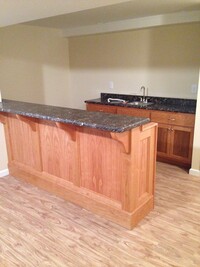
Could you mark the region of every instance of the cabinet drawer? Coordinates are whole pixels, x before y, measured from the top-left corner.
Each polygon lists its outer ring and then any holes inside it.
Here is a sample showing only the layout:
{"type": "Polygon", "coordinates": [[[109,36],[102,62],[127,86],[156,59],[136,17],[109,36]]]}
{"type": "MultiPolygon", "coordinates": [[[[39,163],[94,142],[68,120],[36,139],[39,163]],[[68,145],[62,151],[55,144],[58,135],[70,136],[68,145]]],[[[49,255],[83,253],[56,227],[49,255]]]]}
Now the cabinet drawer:
{"type": "Polygon", "coordinates": [[[142,109],[134,108],[128,108],[122,107],[118,107],[117,110],[117,114],[122,114],[132,116],[141,117],[145,117],[150,118],[150,111],[142,109]]]}
{"type": "Polygon", "coordinates": [[[189,127],[194,127],[195,115],[193,114],[178,113],[161,111],[152,111],[151,114],[151,120],[158,123],[164,123],[172,125],[177,125],[189,127]]]}
{"type": "Polygon", "coordinates": [[[87,103],[86,107],[88,111],[95,111],[104,112],[113,113],[117,113],[117,107],[115,106],[111,106],[96,104],[89,104],[87,103]]]}

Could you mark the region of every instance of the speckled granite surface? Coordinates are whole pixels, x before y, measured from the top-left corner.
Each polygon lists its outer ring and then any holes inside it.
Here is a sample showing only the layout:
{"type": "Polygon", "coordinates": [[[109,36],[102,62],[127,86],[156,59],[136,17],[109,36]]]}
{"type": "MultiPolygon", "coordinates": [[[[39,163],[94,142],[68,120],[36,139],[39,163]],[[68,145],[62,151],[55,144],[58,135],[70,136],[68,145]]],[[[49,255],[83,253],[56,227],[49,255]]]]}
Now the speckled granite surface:
{"type": "Polygon", "coordinates": [[[123,132],[144,124],[150,121],[148,118],[142,118],[126,116],[107,113],[97,112],[91,112],[83,110],[52,106],[30,103],[3,99],[2,103],[0,103],[0,111],[5,112],[22,115],[29,117],[37,118],[42,119],[71,124],[79,126],[83,126],[102,130],[114,132],[123,132]]]}
{"type": "Polygon", "coordinates": [[[136,108],[152,110],[156,110],[174,112],[178,112],[195,114],[196,108],[196,100],[190,99],[169,98],[157,97],[148,97],[148,102],[152,102],[152,104],[147,106],[135,106],[131,105],[128,103],[108,103],[107,100],[109,98],[116,98],[123,99],[130,102],[135,101],[139,101],[141,96],[129,95],[117,94],[113,94],[101,93],[101,98],[89,100],[84,101],[88,103],[100,104],[118,106],[122,106],[130,108],[136,108]]]}

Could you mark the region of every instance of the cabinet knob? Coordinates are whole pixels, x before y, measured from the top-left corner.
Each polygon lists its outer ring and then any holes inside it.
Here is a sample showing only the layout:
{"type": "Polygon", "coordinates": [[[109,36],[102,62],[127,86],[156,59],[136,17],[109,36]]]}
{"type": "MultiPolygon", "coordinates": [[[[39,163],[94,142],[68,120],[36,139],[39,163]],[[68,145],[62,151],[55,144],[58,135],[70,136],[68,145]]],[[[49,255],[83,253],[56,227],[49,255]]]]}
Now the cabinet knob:
{"type": "Polygon", "coordinates": [[[167,128],[168,131],[174,131],[174,129],[170,127],[171,128],[167,128]]]}

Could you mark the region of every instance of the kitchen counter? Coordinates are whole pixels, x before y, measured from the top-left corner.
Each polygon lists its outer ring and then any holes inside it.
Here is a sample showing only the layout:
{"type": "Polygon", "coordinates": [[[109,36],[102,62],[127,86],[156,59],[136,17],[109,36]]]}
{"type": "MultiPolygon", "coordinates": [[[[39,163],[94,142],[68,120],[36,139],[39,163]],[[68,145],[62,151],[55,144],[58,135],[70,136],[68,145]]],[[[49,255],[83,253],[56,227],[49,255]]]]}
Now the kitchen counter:
{"type": "Polygon", "coordinates": [[[157,123],[149,122],[149,119],[116,115],[43,105],[8,100],[4,100],[0,105],[0,121],[4,126],[8,156],[8,167],[10,175],[23,180],[48,191],[91,211],[126,228],[131,229],[154,208],[154,193],[156,158],[157,130],[157,123]]]}
{"type": "Polygon", "coordinates": [[[146,97],[148,98],[148,102],[152,102],[152,104],[150,105],[144,106],[134,105],[134,106],[128,103],[109,103],[106,99],[111,98],[123,99],[130,102],[136,101],[140,101],[139,100],[141,96],[132,95],[114,94],[101,93],[101,98],[87,100],[84,102],[89,103],[116,106],[126,107],[131,108],[135,108],[151,110],[156,110],[173,112],[177,112],[195,114],[196,108],[196,100],[190,99],[169,98],[157,97],[146,97]]]}
{"type": "Polygon", "coordinates": [[[19,115],[23,115],[29,117],[54,121],[68,124],[72,124],[78,126],[83,126],[102,130],[106,131],[117,132],[123,132],[139,126],[149,122],[150,120],[147,118],[143,118],[124,116],[122,115],[108,114],[97,112],[91,112],[83,110],[52,106],[31,103],[8,100],[4,99],[0,105],[0,111],[3,112],[14,113],[19,115]]]}

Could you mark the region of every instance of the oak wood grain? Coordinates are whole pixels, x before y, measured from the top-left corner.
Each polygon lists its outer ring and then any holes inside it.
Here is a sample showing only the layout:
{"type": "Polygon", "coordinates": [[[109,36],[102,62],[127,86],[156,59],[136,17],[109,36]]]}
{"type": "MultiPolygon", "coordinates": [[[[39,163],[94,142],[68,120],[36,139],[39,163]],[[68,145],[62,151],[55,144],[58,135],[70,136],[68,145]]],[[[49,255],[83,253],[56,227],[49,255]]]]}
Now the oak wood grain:
{"type": "Polygon", "coordinates": [[[156,142],[157,123],[150,123],[143,127],[138,127],[123,133],[113,134],[109,132],[85,127],[75,127],[71,125],[59,123],[47,120],[34,120],[30,118],[13,114],[9,114],[6,118],[4,125],[7,138],[8,150],[10,150],[8,167],[11,174],[35,185],[92,211],[129,229],[131,229],[144,217],[153,209],[154,197],[154,189],[156,142]]]}
{"type": "Polygon", "coordinates": [[[189,127],[194,127],[195,115],[193,114],[181,113],[162,111],[157,111],[153,110],[152,112],[151,110],[151,120],[156,122],[159,123],[164,123],[174,125],[184,126],[189,127]]]}
{"type": "Polygon", "coordinates": [[[143,117],[150,118],[151,114],[152,113],[148,110],[136,108],[119,107],[118,107],[117,109],[117,113],[119,114],[130,115],[130,116],[143,117]]]}
{"type": "MultiPolygon", "coordinates": [[[[170,163],[177,165],[184,166],[190,169],[191,165],[192,153],[193,140],[194,128],[195,114],[190,114],[177,112],[173,112],[153,110],[148,110],[136,108],[119,107],[115,107],[118,114],[123,114],[133,116],[143,117],[147,117],[151,119],[151,121],[155,122],[159,124],[158,133],[158,146],[157,160],[170,163]],[[179,127],[182,128],[181,132],[179,127]]],[[[102,111],[104,107],[106,108],[109,113],[109,107],[113,109],[113,106],[95,104],[94,106],[94,110],[99,110],[101,107],[102,111]]],[[[87,103],[86,107],[89,111],[93,109],[93,104],[87,103]]]]}
{"type": "Polygon", "coordinates": [[[76,165],[75,161],[76,153],[76,146],[74,142],[75,135],[73,129],[67,124],[68,130],[64,129],[60,127],[58,128],[54,122],[46,121],[42,120],[40,123],[39,127],[41,143],[40,142],[42,158],[43,166],[43,171],[47,173],[64,179],[71,182],[75,182],[76,170],[76,165]]]}
{"type": "Polygon", "coordinates": [[[113,114],[117,113],[117,107],[115,106],[104,105],[94,104],[88,104],[87,102],[86,107],[88,111],[95,111],[104,112],[115,113],[113,114]]]}
{"type": "Polygon", "coordinates": [[[121,151],[121,147],[118,142],[110,138],[110,133],[103,131],[99,131],[95,129],[83,128],[80,133],[80,151],[81,179],[81,185],[82,187],[98,193],[116,201],[121,201],[121,176],[122,170],[121,151]]]}
{"type": "Polygon", "coordinates": [[[16,116],[10,113],[7,118],[6,138],[9,149],[9,160],[18,162],[28,166],[31,168],[42,171],[42,166],[40,148],[40,140],[38,128],[38,123],[34,122],[31,117],[30,122],[26,117],[22,120],[23,116],[16,116]]]}

